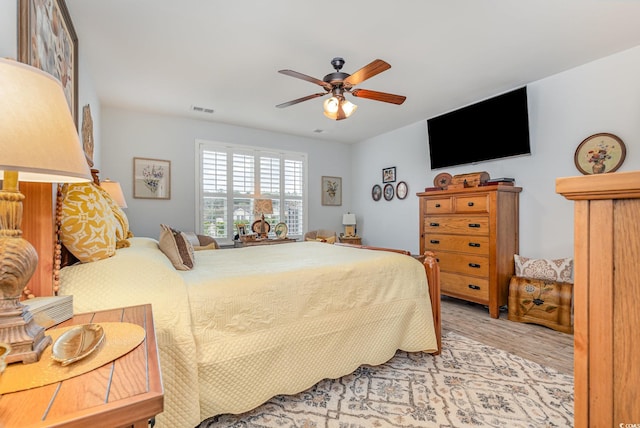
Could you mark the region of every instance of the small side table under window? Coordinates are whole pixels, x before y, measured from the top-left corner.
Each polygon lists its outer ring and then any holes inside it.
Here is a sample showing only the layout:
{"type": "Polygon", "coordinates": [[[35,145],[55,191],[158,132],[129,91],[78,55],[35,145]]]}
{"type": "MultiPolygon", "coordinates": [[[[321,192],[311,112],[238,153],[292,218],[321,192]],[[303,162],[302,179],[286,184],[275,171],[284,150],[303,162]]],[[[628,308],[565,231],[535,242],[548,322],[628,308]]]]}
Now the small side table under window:
{"type": "Polygon", "coordinates": [[[362,245],[361,237],[357,236],[352,237],[340,236],[339,237],[339,242],[342,243],[350,244],[355,245],[362,245]]]}

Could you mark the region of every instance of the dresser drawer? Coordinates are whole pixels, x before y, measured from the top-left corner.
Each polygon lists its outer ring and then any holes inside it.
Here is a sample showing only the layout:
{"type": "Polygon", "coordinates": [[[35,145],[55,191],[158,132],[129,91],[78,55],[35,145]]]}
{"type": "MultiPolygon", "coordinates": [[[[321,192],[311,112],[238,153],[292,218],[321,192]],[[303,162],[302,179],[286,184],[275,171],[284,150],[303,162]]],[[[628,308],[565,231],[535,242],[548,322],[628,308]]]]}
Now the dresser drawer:
{"type": "Polygon", "coordinates": [[[470,254],[447,252],[442,251],[442,252],[437,253],[437,258],[441,271],[456,272],[461,274],[478,276],[483,277],[488,277],[489,273],[489,259],[485,256],[479,256],[470,254]]]}
{"type": "Polygon", "coordinates": [[[452,251],[480,255],[489,255],[489,238],[486,236],[449,235],[438,234],[427,234],[425,237],[425,248],[433,251],[437,253],[440,251],[452,251]]]}
{"type": "Polygon", "coordinates": [[[470,235],[474,235],[489,236],[489,220],[488,216],[462,216],[452,215],[450,216],[428,216],[424,218],[423,231],[427,233],[446,233],[470,235]]]}
{"type": "Polygon", "coordinates": [[[434,199],[428,199],[424,200],[424,209],[427,214],[452,213],[452,200],[451,196],[446,198],[434,199]]]}
{"type": "Polygon", "coordinates": [[[471,213],[480,212],[484,213],[488,212],[489,203],[488,200],[488,195],[478,195],[474,196],[459,196],[455,197],[454,208],[456,213],[471,213]]]}
{"type": "Polygon", "coordinates": [[[441,279],[441,289],[443,294],[466,298],[473,301],[488,302],[489,296],[489,281],[485,279],[455,274],[446,272],[442,272],[440,277],[441,279]]]}

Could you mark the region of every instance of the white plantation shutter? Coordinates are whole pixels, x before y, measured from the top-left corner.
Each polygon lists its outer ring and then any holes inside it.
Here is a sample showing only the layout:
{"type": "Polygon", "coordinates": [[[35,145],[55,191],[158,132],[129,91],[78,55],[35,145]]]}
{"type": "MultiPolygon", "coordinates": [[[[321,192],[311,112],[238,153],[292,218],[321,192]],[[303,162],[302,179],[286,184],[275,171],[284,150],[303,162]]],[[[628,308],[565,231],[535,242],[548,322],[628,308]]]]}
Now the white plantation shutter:
{"type": "Polygon", "coordinates": [[[283,164],[284,188],[284,222],[288,225],[289,234],[302,236],[304,223],[303,219],[303,215],[306,211],[303,206],[304,186],[304,166],[302,162],[288,159],[285,159],[283,164]]]}
{"type": "Polygon", "coordinates": [[[273,214],[266,214],[265,219],[273,226],[282,221],[287,224],[290,237],[302,238],[306,216],[306,153],[282,152],[262,148],[198,141],[198,156],[199,176],[197,181],[198,195],[198,232],[215,237],[222,242],[230,242],[237,231],[237,224],[246,224],[248,233],[255,218],[253,211],[253,201],[258,198],[270,198],[273,203],[273,214]]]}
{"type": "Polygon", "coordinates": [[[226,226],[228,222],[227,211],[227,191],[228,187],[227,170],[227,153],[219,151],[212,151],[203,151],[201,154],[201,192],[200,209],[196,211],[201,213],[200,224],[200,233],[215,237],[227,236],[226,226]]]}

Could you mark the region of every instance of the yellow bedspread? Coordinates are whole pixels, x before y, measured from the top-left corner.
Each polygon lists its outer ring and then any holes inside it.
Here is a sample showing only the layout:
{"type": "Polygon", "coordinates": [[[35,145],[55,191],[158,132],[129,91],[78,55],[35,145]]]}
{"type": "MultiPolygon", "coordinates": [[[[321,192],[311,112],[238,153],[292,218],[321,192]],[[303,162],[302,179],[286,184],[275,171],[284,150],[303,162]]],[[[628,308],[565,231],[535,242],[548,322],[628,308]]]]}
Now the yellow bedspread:
{"type": "Polygon", "coordinates": [[[194,271],[174,271],[153,240],[135,238],[132,247],[120,250],[112,259],[63,269],[61,276],[61,291],[74,295],[74,308],[77,312],[148,302],[152,302],[159,343],[165,390],[165,412],[158,417],[158,426],[193,427],[207,417],[221,413],[239,413],[255,407],[277,394],[299,392],[326,378],[335,378],[350,373],[361,364],[379,364],[391,358],[397,349],[435,351],[436,343],[424,267],[411,257],[394,253],[356,249],[312,242],[197,252],[194,271]],[[89,271],[93,279],[86,282],[89,271]]]}

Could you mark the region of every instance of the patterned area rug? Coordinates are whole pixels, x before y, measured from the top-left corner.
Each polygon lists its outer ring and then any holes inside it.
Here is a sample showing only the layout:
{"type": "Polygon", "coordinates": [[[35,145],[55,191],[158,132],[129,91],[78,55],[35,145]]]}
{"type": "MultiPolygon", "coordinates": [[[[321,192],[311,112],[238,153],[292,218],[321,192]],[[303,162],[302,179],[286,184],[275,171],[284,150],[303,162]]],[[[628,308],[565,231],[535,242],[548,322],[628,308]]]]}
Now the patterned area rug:
{"type": "Polygon", "coordinates": [[[277,396],[256,409],[240,415],[220,415],[203,421],[199,428],[228,427],[360,428],[381,427],[529,427],[573,427],[573,377],[450,332],[443,339],[443,353],[436,357],[422,353],[397,352],[393,359],[380,366],[362,366],[353,373],[339,379],[322,381],[304,392],[291,396],[277,396]]]}

